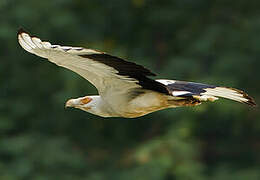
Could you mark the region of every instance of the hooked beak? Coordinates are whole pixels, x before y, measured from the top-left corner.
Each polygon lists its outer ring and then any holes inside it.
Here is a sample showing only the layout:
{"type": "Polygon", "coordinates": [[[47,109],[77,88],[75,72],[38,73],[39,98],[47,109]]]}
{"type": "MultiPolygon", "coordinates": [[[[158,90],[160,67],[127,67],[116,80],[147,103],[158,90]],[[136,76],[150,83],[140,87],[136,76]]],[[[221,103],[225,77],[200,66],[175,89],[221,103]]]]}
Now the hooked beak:
{"type": "Polygon", "coordinates": [[[75,101],[74,103],[75,100],[73,99],[68,100],[65,104],[65,108],[72,107],[76,106],[75,105],[75,101]]]}

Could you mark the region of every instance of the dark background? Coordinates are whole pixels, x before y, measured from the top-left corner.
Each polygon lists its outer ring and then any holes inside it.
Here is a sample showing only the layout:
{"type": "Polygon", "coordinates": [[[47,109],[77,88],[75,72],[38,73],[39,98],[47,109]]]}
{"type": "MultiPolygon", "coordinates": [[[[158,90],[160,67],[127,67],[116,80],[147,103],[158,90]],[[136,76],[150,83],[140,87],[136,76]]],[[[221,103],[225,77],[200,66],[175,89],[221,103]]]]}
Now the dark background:
{"type": "Polygon", "coordinates": [[[30,54],[22,49],[17,42],[16,32],[21,26],[34,35],[56,44],[88,47],[101,50],[143,65],[160,75],[156,78],[178,79],[233,87],[245,90],[259,102],[260,76],[260,1],[228,0],[124,0],[94,0],[90,1],[72,0],[37,1],[33,0],[0,0],[0,176],[0,180],[55,180],[59,179],[94,180],[110,179],[115,180],[225,180],[260,180],[260,117],[259,108],[253,108],[234,102],[223,100],[191,108],[181,108],[159,111],[137,119],[111,118],[106,119],[75,109],[64,109],[64,103],[68,99],[97,93],[94,87],[81,77],[70,71],[56,66],[43,59],[30,54]]]}

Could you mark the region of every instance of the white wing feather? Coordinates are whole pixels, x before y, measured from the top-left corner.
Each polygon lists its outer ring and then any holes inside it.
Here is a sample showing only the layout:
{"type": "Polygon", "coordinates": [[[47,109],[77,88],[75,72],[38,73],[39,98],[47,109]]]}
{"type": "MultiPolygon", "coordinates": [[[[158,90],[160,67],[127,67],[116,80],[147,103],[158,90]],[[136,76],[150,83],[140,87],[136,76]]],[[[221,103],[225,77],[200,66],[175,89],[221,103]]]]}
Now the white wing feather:
{"type": "Polygon", "coordinates": [[[137,80],[129,77],[118,75],[118,71],[112,67],[106,65],[90,59],[81,57],[80,55],[95,54],[103,54],[103,52],[93,50],[80,47],[72,47],[68,46],[52,45],[51,43],[42,41],[36,37],[32,37],[27,33],[23,31],[18,33],[18,40],[21,46],[27,51],[31,53],[41,57],[46,58],[53,63],[71,70],[75,72],[93,84],[98,90],[101,96],[107,96],[108,92],[110,97],[113,97],[113,94],[121,94],[128,91],[133,88],[140,87],[137,83],[136,85],[137,80]]]}

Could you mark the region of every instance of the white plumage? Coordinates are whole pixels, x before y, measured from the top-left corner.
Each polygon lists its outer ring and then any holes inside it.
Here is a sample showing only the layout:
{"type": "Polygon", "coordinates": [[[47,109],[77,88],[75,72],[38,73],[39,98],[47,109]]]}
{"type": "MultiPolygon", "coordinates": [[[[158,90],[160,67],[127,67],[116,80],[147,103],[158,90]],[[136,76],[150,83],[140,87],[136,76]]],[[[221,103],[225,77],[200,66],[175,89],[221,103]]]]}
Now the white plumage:
{"type": "Polygon", "coordinates": [[[94,114],[105,117],[129,117],[127,118],[138,117],[162,109],[183,106],[192,106],[197,105],[204,101],[208,100],[213,101],[221,97],[252,105],[256,105],[253,99],[243,92],[233,88],[220,87],[216,86],[197,83],[163,79],[159,80],[153,80],[147,77],[156,75],[144,67],[134,63],[126,61],[120,58],[98,51],[80,47],[76,47],[53,45],[51,43],[42,41],[36,37],[32,37],[23,30],[18,31],[18,40],[21,46],[27,51],[38,56],[45,58],[56,65],[64,67],[73,71],[80,75],[91,83],[97,88],[99,95],[95,96],[87,96],[75,99],[71,99],[66,102],[66,107],[75,107],[94,114]]]}

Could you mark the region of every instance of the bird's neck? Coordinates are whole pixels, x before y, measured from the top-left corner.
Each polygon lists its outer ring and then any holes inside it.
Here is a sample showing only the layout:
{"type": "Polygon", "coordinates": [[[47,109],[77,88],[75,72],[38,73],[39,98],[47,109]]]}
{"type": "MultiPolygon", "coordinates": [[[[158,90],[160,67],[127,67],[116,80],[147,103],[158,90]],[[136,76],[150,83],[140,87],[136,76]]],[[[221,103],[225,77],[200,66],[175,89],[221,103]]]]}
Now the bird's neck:
{"type": "Polygon", "coordinates": [[[91,113],[97,115],[104,117],[115,117],[115,114],[113,114],[113,111],[109,105],[109,104],[106,103],[101,96],[87,96],[91,98],[92,98],[91,104],[91,108],[87,110],[84,110],[91,113]]]}

